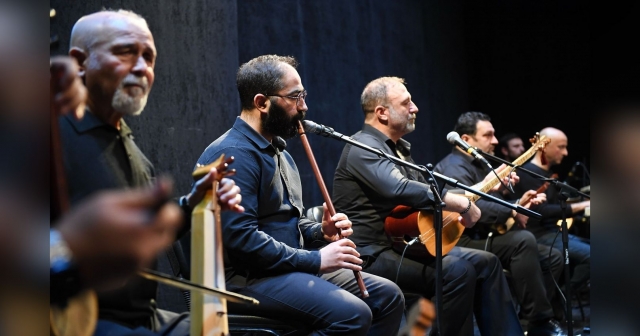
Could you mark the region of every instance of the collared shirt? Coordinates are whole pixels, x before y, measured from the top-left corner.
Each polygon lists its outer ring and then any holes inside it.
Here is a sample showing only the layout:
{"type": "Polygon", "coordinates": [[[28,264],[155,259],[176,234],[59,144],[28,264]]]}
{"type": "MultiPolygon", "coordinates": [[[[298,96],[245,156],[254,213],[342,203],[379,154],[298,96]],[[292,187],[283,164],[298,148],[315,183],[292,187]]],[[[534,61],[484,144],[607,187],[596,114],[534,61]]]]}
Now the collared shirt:
{"type": "MultiPolygon", "coordinates": [[[[333,200],[336,211],[345,213],[353,223],[353,233],[350,237],[356,244],[362,256],[376,256],[381,252],[391,248],[391,244],[384,230],[384,220],[397,205],[404,205],[419,209],[429,209],[433,204],[433,198],[425,179],[420,172],[397,165],[392,162],[366,150],[347,144],[344,148],[334,176],[333,191],[333,200]]],[[[353,139],[369,146],[379,149],[390,155],[398,157],[398,152],[406,161],[413,162],[410,152],[411,144],[404,139],[400,139],[395,143],[385,135],[372,126],[365,124],[362,130],[352,136],[353,139]]]]}
{"type": "MultiPolygon", "coordinates": [[[[79,122],[70,116],[60,117],[59,121],[62,145],[63,159],[70,202],[76,204],[96,192],[108,189],[119,189],[145,186],[151,184],[154,177],[154,168],[133,141],[133,135],[126,123],[122,120],[120,130],[103,122],[88,110],[79,122]]],[[[111,320],[130,326],[144,326],[150,329],[153,313],[152,299],[156,297],[157,283],[137,277],[129,281],[126,286],[113,291],[99,293],[99,318],[111,320]]]]}
{"type": "MultiPolygon", "coordinates": [[[[464,185],[471,186],[483,181],[486,176],[490,171],[472,156],[466,154],[454,147],[451,153],[441,160],[434,168],[435,171],[449,177],[457,180],[464,185]]],[[[511,209],[494,202],[480,198],[475,203],[481,211],[481,217],[473,228],[465,229],[465,234],[469,235],[473,238],[485,238],[489,231],[491,225],[500,223],[501,224],[505,223],[512,213],[511,209]]],[[[491,195],[503,199],[501,193],[492,193],[491,195]]]]}
{"type": "MultiPolygon", "coordinates": [[[[558,192],[554,186],[550,185],[545,192],[547,196],[547,201],[536,206],[532,206],[530,210],[540,213],[542,217],[541,221],[531,217],[527,223],[527,227],[534,235],[539,236],[551,230],[557,231],[557,227],[555,223],[562,217],[562,209],[559,203],[558,192]]],[[[520,198],[527,190],[536,190],[545,182],[525,172],[518,173],[520,180],[518,184],[514,186],[514,193],[512,198],[520,198]]],[[[550,177],[552,173],[539,167],[530,161],[525,164],[522,167],[533,172],[546,177],[550,177]]],[[[565,212],[567,218],[572,216],[571,206],[567,205],[565,212]]]]}
{"type": "Polygon", "coordinates": [[[205,165],[214,161],[222,154],[234,157],[234,162],[229,166],[237,171],[231,178],[241,188],[242,200],[241,205],[246,209],[242,214],[229,211],[222,212],[223,243],[231,265],[227,270],[227,276],[237,272],[251,279],[297,271],[316,274],[320,267],[320,252],[304,249],[315,241],[324,240],[321,230],[321,224],[305,218],[299,174],[293,158],[280,146],[284,141],[276,137],[273,145],[238,116],[232,128],[208,146],[198,160],[199,164],[205,165]]]}

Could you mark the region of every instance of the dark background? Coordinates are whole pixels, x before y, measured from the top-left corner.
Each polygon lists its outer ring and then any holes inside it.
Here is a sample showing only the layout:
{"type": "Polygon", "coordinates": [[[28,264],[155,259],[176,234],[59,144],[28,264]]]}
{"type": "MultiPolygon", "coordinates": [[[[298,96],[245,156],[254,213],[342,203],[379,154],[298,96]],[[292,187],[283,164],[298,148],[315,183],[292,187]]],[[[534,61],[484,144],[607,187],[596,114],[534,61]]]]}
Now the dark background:
{"type": "MultiPolygon", "coordinates": [[[[365,84],[378,76],[389,75],[404,77],[419,109],[417,131],[406,137],[413,143],[417,163],[435,163],[451,150],[445,138],[460,113],[473,109],[491,114],[498,137],[513,130],[526,139],[545,126],[560,127],[569,137],[569,156],[558,169],[562,179],[576,161],[606,167],[606,144],[591,157],[591,137],[597,146],[610,136],[601,126],[621,117],[607,112],[616,102],[640,101],[640,62],[638,57],[640,4],[623,1],[594,2],[570,0],[516,0],[422,1],[418,0],[320,1],[285,0],[279,1],[192,0],[186,1],[74,1],[50,0],[50,6],[59,12],[50,25],[50,33],[58,35],[61,43],[51,54],[66,54],[71,26],[81,16],[105,8],[132,9],[146,18],[155,37],[159,54],[155,82],[146,111],[140,117],[128,119],[140,146],[159,171],[171,174],[178,181],[177,195],[189,191],[190,175],[195,161],[207,145],[230,127],[240,110],[235,84],[235,73],[239,65],[256,56],[269,53],[295,56],[301,61],[300,74],[308,91],[309,119],[334,127],[340,133],[351,134],[360,129],[363,120],[358,98],[365,84]],[[591,113],[601,113],[591,133],[591,113]]],[[[594,328],[605,334],[635,335],[640,327],[635,313],[640,299],[634,287],[639,282],[637,240],[637,203],[621,211],[609,206],[638,193],[631,182],[626,193],[616,190],[606,195],[607,176],[629,177],[600,167],[597,188],[604,205],[595,204],[592,240],[595,246],[592,301],[599,311],[592,319],[594,328]]],[[[308,136],[329,188],[343,143],[312,135],[308,136]]],[[[321,203],[321,197],[298,139],[291,139],[288,147],[300,166],[307,208],[321,203]]],[[[629,143],[620,154],[638,147],[638,143],[629,143]]]]}
{"type": "MultiPolygon", "coordinates": [[[[139,117],[127,119],[139,145],[160,172],[170,173],[177,180],[178,194],[186,193],[191,182],[190,174],[197,159],[206,146],[229,128],[240,110],[235,84],[235,73],[239,65],[258,55],[271,53],[295,56],[300,62],[299,71],[308,93],[308,119],[334,127],[339,132],[349,135],[361,129],[363,118],[358,97],[367,82],[380,76],[389,75],[403,77],[419,109],[416,131],[406,137],[414,146],[414,157],[419,164],[436,163],[451,150],[445,138],[460,114],[470,110],[481,111],[490,115],[498,137],[510,131],[518,132],[526,140],[546,125],[563,129],[570,139],[569,156],[558,169],[562,178],[574,162],[581,161],[589,165],[590,135],[589,115],[593,100],[590,83],[592,68],[589,4],[582,1],[484,1],[446,2],[408,0],[400,1],[232,1],[95,1],[71,2],[52,0],[50,5],[59,12],[51,25],[51,33],[59,36],[60,44],[51,54],[66,53],[71,26],[81,16],[104,8],[133,10],[146,18],[154,35],[158,53],[155,84],[145,112],[139,117]]],[[[310,134],[309,139],[330,192],[332,177],[343,143],[310,134]]],[[[304,188],[306,207],[320,204],[322,200],[299,139],[288,140],[288,148],[298,163],[304,188]]]]}

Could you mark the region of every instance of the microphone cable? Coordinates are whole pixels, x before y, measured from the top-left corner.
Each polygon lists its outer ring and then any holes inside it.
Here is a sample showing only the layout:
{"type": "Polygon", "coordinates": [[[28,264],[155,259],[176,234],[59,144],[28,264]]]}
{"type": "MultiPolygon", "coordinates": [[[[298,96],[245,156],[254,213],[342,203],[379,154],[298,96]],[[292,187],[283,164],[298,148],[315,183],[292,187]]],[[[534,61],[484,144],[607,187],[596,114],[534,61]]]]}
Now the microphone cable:
{"type": "Polygon", "coordinates": [[[416,242],[419,238],[420,237],[415,237],[411,242],[407,243],[407,244],[403,250],[401,257],[400,262],[398,266],[397,272],[395,280],[396,285],[398,285],[398,281],[400,270],[403,260],[405,254],[409,246],[416,242]]]}

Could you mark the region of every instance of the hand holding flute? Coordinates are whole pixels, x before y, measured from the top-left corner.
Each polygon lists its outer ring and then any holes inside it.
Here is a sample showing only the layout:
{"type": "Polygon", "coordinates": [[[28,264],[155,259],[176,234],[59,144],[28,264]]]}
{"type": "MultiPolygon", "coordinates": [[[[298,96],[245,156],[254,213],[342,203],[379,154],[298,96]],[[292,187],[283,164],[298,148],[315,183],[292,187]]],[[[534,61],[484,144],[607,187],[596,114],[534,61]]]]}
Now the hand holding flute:
{"type": "Polygon", "coordinates": [[[302,143],[308,157],[325,202],[323,206],[324,211],[322,223],[322,230],[326,240],[333,242],[320,250],[321,256],[321,262],[320,273],[326,273],[331,272],[343,268],[354,270],[353,271],[363,298],[370,297],[360,273],[362,261],[356,249],[356,245],[351,240],[342,238],[352,234],[351,224],[346,215],[336,212],[316,162],[312,151],[306,136],[302,123],[299,121],[298,129],[302,143]]]}

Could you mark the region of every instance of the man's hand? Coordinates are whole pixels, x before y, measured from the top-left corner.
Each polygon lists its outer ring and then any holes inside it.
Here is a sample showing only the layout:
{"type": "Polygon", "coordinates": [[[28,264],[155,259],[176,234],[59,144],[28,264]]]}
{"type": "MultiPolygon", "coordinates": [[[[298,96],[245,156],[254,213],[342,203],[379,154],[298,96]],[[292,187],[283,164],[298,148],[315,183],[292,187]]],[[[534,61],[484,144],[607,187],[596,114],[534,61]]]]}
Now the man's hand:
{"type": "Polygon", "coordinates": [[[352,227],[352,223],[345,214],[341,213],[336,213],[332,218],[325,203],[323,203],[323,207],[322,230],[325,240],[330,242],[334,242],[340,239],[340,236],[345,237],[350,236],[353,232],[352,227]]]}
{"type": "Polygon", "coordinates": [[[356,245],[350,239],[340,239],[320,249],[321,259],[320,273],[323,274],[332,272],[343,268],[357,271],[361,271],[362,267],[360,265],[363,261],[359,258],[360,254],[356,250],[356,245]]]}
{"type": "MultiPolygon", "coordinates": [[[[519,182],[519,177],[516,172],[512,172],[503,178],[501,183],[496,184],[489,192],[510,192],[504,186],[510,184],[510,181],[513,186],[519,182]]],[[[480,185],[484,185],[496,177],[493,172],[489,172],[487,176],[483,180],[480,185]]],[[[512,169],[505,164],[503,164],[494,170],[499,175],[503,170],[508,169],[512,169]]]]}
{"type": "MultiPolygon", "coordinates": [[[[445,210],[461,213],[459,212],[464,212],[469,205],[470,200],[466,197],[459,195],[451,193],[447,193],[443,200],[446,204],[445,210]]],[[[480,219],[481,213],[480,209],[474,204],[476,203],[471,202],[469,209],[466,213],[462,214],[458,217],[458,221],[462,224],[467,228],[470,228],[474,226],[476,222],[480,219]]]]}
{"type": "MultiPolygon", "coordinates": [[[[542,203],[542,202],[546,202],[546,193],[539,193],[535,190],[529,190],[525,192],[519,200],[518,205],[528,209],[533,205],[538,205],[542,203]]],[[[514,210],[513,210],[512,216],[520,228],[525,228],[529,218],[525,215],[518,213],[514,210]]]]}
{"type": "MultiPolygon", "coordinates": [[[[239,187],[235,185],[234,181],[224,177],[220,182],[216,193],[222,210],[231,210],[235,212],[242,213],[245,209],[240,205],[242,198],[239,187]]],[[[217,170],[213,167],[210,172],[194,184],[194,186],[189,195],[186,196],[189,207],[193,209],[196,205],[200,203],[217,178],[217,170]]]]}
{"type": "Polygon", "coordinates": [[[169,179],[160,179],[154,188],[137,189],[122,191],[106,191],[98,193],[76,207],[66,216],[62,218],[57,227],[72,253],[74,261],[78,266],[84,285],[98,289],[105,289],[119,284],[139,268],[148,266],[160,252],[173,242],[177,230],[182,222],[182,214],[180,208],[172,202],[167,202],[171,194],[172,184],[169,179]]]}
{"type": "Polygon", "coordinates": [[[78,74],[78,66],[76,60],[70,57],[64,56],[56,56],[50,59],[50,105],[56,116],[71,113],[72,113],[77,120],[83,117],[85,109],[85,103],[87,96],[87,90],[78,74]]]}

